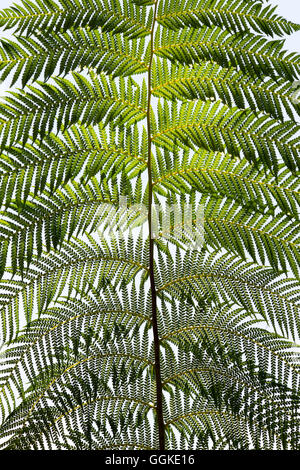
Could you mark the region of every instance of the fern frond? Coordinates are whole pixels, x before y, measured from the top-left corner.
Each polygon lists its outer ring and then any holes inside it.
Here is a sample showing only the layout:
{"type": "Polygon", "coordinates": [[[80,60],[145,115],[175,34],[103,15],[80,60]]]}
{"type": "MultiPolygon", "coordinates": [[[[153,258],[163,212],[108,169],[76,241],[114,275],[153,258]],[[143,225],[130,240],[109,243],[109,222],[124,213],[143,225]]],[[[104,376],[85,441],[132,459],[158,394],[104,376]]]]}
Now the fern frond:
{"type": "Polygon", "coordinates": [[[13,72],[11,86],[22,77],[23,88],[30,80],[34,81],[43,75],[43,80],[47,81],[55,72],[58,76],[65,75],[71,71],[81,71],[85,68],[93,69],[96,73],[105,72],[114,76],[126,76],[145,72],[148,67],[145,55],[145,40],[130,40],[119,35],[79,29],[62,34],[50,34],[41,33],[37,40],[30,38],[18,38],[18,44],[10,40],[2,41],[0,69],[2,73],[1,77],[3,81],[13,72]]]}
{"type": "Polygon", "coordinates": [[[246,32],[233,34],[228,31],[218,28],[203,27],[200,29],[186,28],[181,31],[172,31],[161,27],[157,35],[155,47],[155,54],[161,57],[184,64],[200,63],[204,60],[213,61],[224,67],[238,67],[242,72],[251,76],[256,76],[261,77],[265,75],[275,79],[278,75],[286,79],[291,81],[298,76],[300,63],[299,54],[293,53],[288,54],[282,49],[283,41],[279,40],[268,41],[262,36],[246,32]]]}
{"type": "Polygon", "coordinates": [[[291,103],[291,97],[292,83],[278,77],[274,80],[267,78],[252,77],[234,68],[224,68],[213,62],[205,62],[201,64],[195,64],[191,67],[174,63],[169,64],[166,60],[157,59],[154,69],[153,94],[158,97],[163,97],[170,100],[194,100],[198,99],[204,100],[220,100],[229,106],[236,106],[241,109],[251,109],[255,111],[262,111],[277,119],[284,120],[284,110],[290,119],[295,120],[295,113],[299,114],[299,105],[291,103]]]}
{"type": "Polygon", "coordinates": [[[112,81],[102,75],[98,78],[95,74],[90,73],[90,83],[82,74],[72,73],[76,85],[67,79],[55,78],[56,85],[39,83],[40,87],[28,86],[26,91],[10,92],[11,97],[6,97],[0,107],[0,111],[3,117],[0,122],[1,142],[1,147],[10,146],[19,141],[25,143],[31,133],[34,141],[38,136],[42,138],[48,133],[55,129],[65,128],[75,123],[80,122],[87,125],[96,124],[102,121],[106,124],[113,121],[115,125],[120,124],[128,126],[144,118],[146,113],[145,108],[145,89],[140,97],[139,90],[133,90],[133,86],[128,83],[126,91],[124,82],[121,82],[119,90],[112,81]]]}
{"type": "Polygon", "coordinates": [[[120,128],[104,127],[102,123],[97,126],[84,126],[77,124],[72,126],[62,134],[56,135],[52,133],[45,135],[42,141],[37,140],[33,142],[29,140],[24,147],[20,144],[7,148],[3,152],[0,164],[0,202],[8,208],[13,198],[19,202],[19,209],[25,203],[31,191],[36,195],[42,193],[48,183],[51,192],[68,183],[69,180],[81,176],[85,182],[99,174],[105,175],[105,180],[110,180],[113,174],[117,174],[124,170],[130,179],[145,170],[146,162],[143,156],[146,143],[145,135],[140,136],[136,125],[124,129],[120,128]]]}
{"type": "Polygon", "coordinates": [[[59,32],[68,30],[72,28],[85,27],[96,30],[100,27],[105,31],[123,32],[130,37],[141,37],[150,34],[152,21],[151,10],[150,12],[143,8],[139,8],[127,0],[117,3],[111,0],[59,0],[59,4],[51,0],[42,1],[38,0],[34,3],[25,1],[20,5],[5,9],[1,11],[0,25],[5,27],[5,29],[12,29],[20,35],[27,34],[25,35],[36,34],[40,31],[47,30],[59,32]]]}
{"type": "MultiPolygon", "coordinates": [[[[96,280],[103,277],[115,277],[115,282],[121,282],[124,275],[129,282],[139,272],[146,274],[148,270],[147,257],[147,249],[143,250],[143,244],[138,244],[131,252],[133,240],[129,240],[127,249],[121,241],[114,240],[110,247],[104,239],[96,241],[90,235],[88,244],[79,239],[64,243],[59,252],[45,253],[38,258],[32,254],[32,261],[25,274],[17,272],[20,278],[11,280],[3,279],[0,285],[1,290],[0,307],[2,322],[2,342],[8,338],[13,339],[19,328],[19,319],[23,312],[19,310],[20,299],[23,298],[26,322],[31,322],[34,313],[33,309],[36,304],[38,316],[47,308],[52,300],[60,295],[69,284],[69,294],[74,289],[80,289],[84,281],[85,273],[88,278],[96,280]]],[[[6,271],[13,274],[13,267],[6,271]]]]}
{"type": "Polygon", "coordinates": [[[12,450],[189,449],[300,449],[299,275],[299,104],[297,100],[300,54],[284,51],[285,36],[299,30],[300,26],[283,18],[262,0],[76,0],[26,0],[0,12],[0,26],[13,37],[0,40],[0,73],[15,86],[0,103],[0,311],[1,337],[0,372],[0,448],[12,450]],[[153,213],[158,208],[158,221],[153,213]]]}
{"type": "Polygon", "coordinates": [[[187,252],[182,258],[177,255],[175,266],[170,266],[160,257],[160,268],[157,272],[158,285],[157,290],[159,294],[163,296],[167,293],[172,293],[173,297],[179,300],[185,297],[184,293],[192,298],[194,294],[204,298],[206,294],[222,303],[229,300],[235,304],[240,306],[253,315],[273,326],[275,332],[279,328],[283,336],[287,335],[297,339],[300,329],[300,324],[298,320],[299,298],[299,281],[292,278],[287,280],[275,274],[273,270],[243,261],[227,252],[221,256],[218,250],[210,253],[187,252]]]}
{"type": "Polygon", "coordinates": [[[173,2],[169,0],[159,3],[158,16],[157,21],[165,27],[175,30],[189,26],[195,28],[205,25],[223,27],[234,32],[239,32],[248,31],[250,27],[255,32],[272,36],[276,35],[291,34],[299,29],[299,25],[285,19],[274,12],[275,8],[270,5],[265,6],[254,1],[246,3],[242,0],[225,1],[221,0],[206,0],[200,3],[196,0],[184,0],[173,2]]]}
{"type": "MultiPolygon", "coordinates": [[[[89,296],[84,294],[80,302],[77,298],[66,300],[62,298],[56,302],[56,306],[48,309],[42,320],[33,320],[30,324],[30,335],[28,329],[20,333],[5,354],[5,365],[1,369],[1,388],[0,393],[4,393],[4,399],[1,400],[3,416],[5,416],[5,404],[9,410],[10,400],[14,402],[13,386],[18,387],[21,371],[30,377],[35,366],[42,370],[45,366],[43,356],[47,351],[59,347],[60,341],[69,329],[71,332],[70,337],[75,341],[76,336],[87,335],[92,327],[96,330],[105,324],[105,338],[117,336],[123,330],[128,331],[134,328],[140,328],[144,322],[150,322],[149,304],[145,297],[145,292],[141,290],[138,298],[129,296],[127,291],[123,288],[119,294],[107,278],[102,278],[97,289],[92,287],[89,296]],[[28,365],[36,351],[39,351],[40,363],[28,365]]],[[[135,354],[142,352],[135,350],[135,354]]]]}
{"type": "Polygon", "coordinates": [[[172,151],[174,147],[174,139],[184,147],[189,147],[193,149],[197,147],[220,152],[226,152],[236,157],[244,156],[251,164],[259,161],[277,173],[278,169],[278,151],[282,160],[291,171],[295,172],[299,165],[297,157],[299,149],[299,139],[297,135],[299,126],[291,121],[281,123],[263,115],[258,116],[250,110],[240,110],[236,108],[229,108],[219,102],[213,104],[203,101],[183,103],[180,107],[174,102],[170,105],[165,101],[159,106],[160,120],[159,124],[155,123],[153,142],[158,145],[172,151]]]}
{"type": "Polygon", "coordinates": [[[175,193],[189,193],[194,190],[198,191],[203,194],[208,194],[218,199],[222,196],[228,200],[234,200],[240,203],[245,208],[263,213],[275,214],[275,207],[272,211],[274,198],[277,205],[276,210],[280,209],[285,215],[299,220],[299,179],[290,173],[284,164],[279,165],[278,174],[274,176],[262,166],[258,167],[248,163],[246,159],[233,158],[228,154],[217,152],[210,152],[203,149],[193,153],[190,149],[184,151],[182,157],[163,152],[157,147],[156,152],[156,166],[153,183],[154,191],[166,197],[169,190],[175,193]]]}

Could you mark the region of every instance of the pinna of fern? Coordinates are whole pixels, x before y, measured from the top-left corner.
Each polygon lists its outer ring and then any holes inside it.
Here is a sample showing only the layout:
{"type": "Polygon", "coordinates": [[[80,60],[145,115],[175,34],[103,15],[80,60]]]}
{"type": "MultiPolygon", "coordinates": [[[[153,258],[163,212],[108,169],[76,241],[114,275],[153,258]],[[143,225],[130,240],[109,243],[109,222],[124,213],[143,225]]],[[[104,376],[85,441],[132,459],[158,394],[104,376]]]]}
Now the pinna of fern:
{"type": "MultiPolygon", "coordinates": [[[[13,87],[0,103],[0,272],[1,352],[0,365],[0,446],[6,449],[300,449],[299,362],[297,343],[299,336],[299,105],[290,99],[293,83],[299,75],[300,55],[284,51],[284,37],[299,30],[300,26],[279,16],[274,8],[262,0],[121,0],[35,0],[10,7],[0,12],[0,26],[12,33],[12,38],[1,38],[1,76],[13,87]],[[98,238],[97,226],[109,227],[112,214],[125,198],[129,206],[142,205],[148,209],[148,231],[153,229],[152,206],[163,201],[184,208],[188,203],[194,215],[200,204],[204,209],[204,240],[201,249],[191,249],[188,232],[174,225],[167,237],[162,231],[157,238],[98,238]]],[[[126,229],[139,225],[137,213],[131,213],[126,229]]]]}

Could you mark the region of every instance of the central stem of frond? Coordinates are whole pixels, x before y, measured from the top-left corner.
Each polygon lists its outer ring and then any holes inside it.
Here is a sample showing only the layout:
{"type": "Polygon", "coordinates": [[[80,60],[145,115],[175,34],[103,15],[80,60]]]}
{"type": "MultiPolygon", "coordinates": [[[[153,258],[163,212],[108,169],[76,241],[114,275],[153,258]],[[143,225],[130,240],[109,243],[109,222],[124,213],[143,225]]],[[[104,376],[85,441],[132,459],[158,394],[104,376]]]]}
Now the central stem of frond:
{"type": "Polygon", "coordinates": [[[156,0],[154,10],[154,14],[150,41],[151,49],[148,73],[148,95],[147,118],[148,146],[148,160],[147,164],[148,170],[148,186],[149,190],[148,209],[149,246],[149,269],[152,305],[152,319],[154,343],[155,363],[156,395],[156,407],[159,438],[159,446],[160,450],[165,450],[165,428],[163,412],[163,402],[162,385],[160,361],[160,344],[158,328],[157,313],[157,296],[154,272],[154,241],[152,237],[152,200],[153,196],[152,191],[152,145],[151,112],[151,100],[152,94],[151,90],[152,78],[152,70],[154,43],[154,35],[158,2],[160,0],[156,0]]]}

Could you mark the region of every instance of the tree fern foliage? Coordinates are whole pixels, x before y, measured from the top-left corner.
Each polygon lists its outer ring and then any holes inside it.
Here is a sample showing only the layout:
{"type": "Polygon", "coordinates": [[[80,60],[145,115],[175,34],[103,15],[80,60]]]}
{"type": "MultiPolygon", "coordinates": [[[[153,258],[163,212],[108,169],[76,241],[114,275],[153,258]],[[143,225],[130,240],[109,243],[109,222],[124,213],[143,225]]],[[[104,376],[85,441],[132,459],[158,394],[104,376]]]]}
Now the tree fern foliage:
{"type": "MultiPolygon", "coordinates": [[[[0,446],[5,449],[300,449],[300,357],[297,351],[300,329],[299,306],[299,105],[291,99],[293,84],[300,74],[300,55],[284,50],[284,37],[299,30],[300,26],[281,17],[265,0],[26,0],[1,11],[0,75],[11,88],[0,102],[0,301],[1,335],[0,380],[0,446]],[[192,206],[193,218],[198,207],[204,207],[204,240],[201,248],[191,247],[187,231],[150,236],[153,226],[152,207],[162,201],[192,206]],[[142,205],[147,208],[148,237],[98,237],[97,227],[109,228],[110,216],[125,198],[128,207],[142,205]]],[[[141,226],[136,208],[124,225],[125,229],[141,226]]]]}

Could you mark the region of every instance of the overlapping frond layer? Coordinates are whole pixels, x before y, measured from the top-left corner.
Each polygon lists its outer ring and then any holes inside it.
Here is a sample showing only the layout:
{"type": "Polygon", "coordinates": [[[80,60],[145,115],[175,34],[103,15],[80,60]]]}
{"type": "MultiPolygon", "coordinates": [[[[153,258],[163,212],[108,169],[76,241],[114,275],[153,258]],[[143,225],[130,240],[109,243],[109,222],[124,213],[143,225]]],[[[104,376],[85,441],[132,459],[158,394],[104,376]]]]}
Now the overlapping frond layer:
{"type": "MultiPolygon", "coordinates": [[[[126,246],[117,240],[109,247],[104,238],[97,241],[89,235],[89,244],[78,239],[67,241],[58,252],[45,253],[38,258],[32,255],[30,266],[26,268],[26,273],[20,273],[24,276],[12,280],[6,279],[1,283],[1,301],[0,306],[2,322],[2,337],[1,341],[14,338],[18,331],[23,312],[25,312],[25,321],[30,323],[36,311],[39,316],[48,307],[51,301],[62,293],[66,289],[69,294],[75,289],[81,289],[85,280],[84,276],[95,281],[102,277],[114,278],[116,283],[121,282],[124,277],[128,283],[139,271],[145,279],[148,270],[147,259],[147,247],[140,243],[134,246],[131,238],[126,246]],[[20,308],[21,299],[22,303],[20,308]]],[[[8,268],[7,273],[13,273],[13,268],[8,268]]]]}
{"type": "Polygon", "coordinates": [[[244,159],[233,158],[229,155],[222,152],[213,152],[202,149],[194,153],[188,149],[183,152],[182,158],[166,150],[162,152],[157,148],[156,155],[156,166],[153,183],[154,191],[166,197],[169,191],[179,194],[195,190],[217,198],[223,197],[240,203],[245,209],[273,215],[280,210],[287,216],[299,220],[299,178],[293,175],[282,163],[276,176],[260,165],[259,167],[250,164],[244,159]],[[277,206],[273,205],[275,199],[277,206]]]}
{"type": "MultiPolygon", "coordinates": [[[[276,177],[270,172],[264,171],[249,163],[245,160],[235,159],[221,152],[214,152],[206,150],[201,150],[195,153],[185,149],[180,156],[166,148],[162,151],[158,150],[156,154],[153,188],[156,195],[167,197],[170,192],[179,196],[200,191],[202,194],[198,202],[204,206],[205,241],[213,247],[223,247],[228,250],[232,250],[245,259],[250,257],[259,264],[271,265],[276,271],[293,272],[295,276],[299,278],[299,179],[292,175],[282,164],[276,177]],[[293,209],[289,204],[289,200],[293,201],[293,209]],[[277,206],[273,205],[276,200],[277,206]]],[[[194,197],[184,198],[184,204],[193,204],[194,197]]],[[[184,212],[183,204],[180,212],[184,212]]],[[[175,197],[173,203],[177,203],[175,197]]]]}
{"type": "Polygon", "coordinates": [[[242,258],[246,258],[248,252],[252,258],[263,264],[271,265],[278,271],[292,271],[295,276],[299,277],[298,253],[299,249],[299,240],[298,223],[293,223],[283,216],[275,217],[251,215],[234,204],[224,204],[220,209],[218,201],[212,200],[207,203],[205,220],[206,224],[206,238],[213,247],[214,243],[224,245],[224,248],[231,246],[233,251],[239,254],[242,258]]]}
{"type": "Polygon", "coordinates": [[[41,31],[47,30],[59,32],[69,30],[73,28],[86,27],[95,30],[101,27],[105,31],[121,32],[130,37],[135,37],[149,35],[151,30],[152,20],[152,11],[137,6],[129,0],[125,0],[121,2],[117,2],[113,0],[64,0],[57,2],[50,0],[43,1],[37,0],[35,3],[27,1],[1,11],[0,21],[0,25],[8,29],[12,28],[20,35],[36,35],[41,31]]]}
{"type": "Polygon", "coordinates": [[[158,58],[154,65],[153,94],[158,97],[163,97],[169,100],[208,100],[215,101],[219,99],[229,106],[236,106],[241,109],[251,109],[255,112],[262,111],[277,119],[285,120],[285,112],[290,119],[295,119],[295,107],[299,115],[299,104],[291,102],[292,84],[278,76],[275,80],[265,77],[251,76],[240,71],[233,67],[222,67],[214,62],[206,61],[196,64],[192,67],[178,63],[169,63],[165,60],[158,58]]]}
{"type": "Polygon", "coordinates": [[[271,36],[289,34],[299,30],[299,25],[285,19],[274,12],[275,8],[270,5],[263,5],[263,2],[255,1],[251,1],[246,3],[242,0],[238,0],[227,2],[220,0],[205,0],[200,2],[197,0],[167,0],[159,3],[158,14],[157,21],[164,26],[173,30],[184,28],[189,26],[194,28],[204,26],[218,26],[234,32],[241,32],[248,31],[250,27],[253,31],[271,36]]]}
{"type": "MultiPolygon", "coordinates": [[[[39,257],[42,253],[44,244],[47,251],[61,247],[63,242],[70,239],[72,235],[81,236],[85,233],[93,233],[103,237],[107,231],[112,230],[117,225],[119,231],[124,231],[134,226],[135,220],[137,225],[142,225],[136,220],[141,218],[141,214],[121,206],[122,200],[119,200],[116,191],[117,185],[113,178],[110,185],[111,187],[102,180],[100,185],[94,177],[88,185],[79,185],[75,183],[64,186],[63,190],[54,193],[44,190],[42,197],[37,197],[25,203],[20,217],[18,204],[11,203],[9,208],[2,214],[1,227],[2,241],[6,243],[7,253],[11,247],[12,274],[18,272],[22,274],[25,266],[29,267],[33,253],[39,257]]],[[[133,201],[136,193],[126,195],[133,201]]],[[[2,261],[3,265],[2,269],[4,273],[5,262],[4,255],[2,261]]],[[[123,185],[126,180],[123,176],[123,185]]]]}
{"type": "MultiPolygon", "coordinates": [[[[226,305],[204,312],[200,305],[194,308],[188,303],[184,306],[182,302],[177,311],[173,303],[171,313],[167,307],[163,310],[162,345],[165,351],[163,383],[169,398],[166,402],[166,421],[171,434],[176,430],[180,432],[181,440],[180,446],[189,449],[189,425],[194,423],[194,430],[199,448],[225,448],[231,440],[233,448],[250,448],[261,447],[257,442],[263,441],[266,449],[288,445],[296,443],[299,438],[298,431],[299,421],[298,406],[294,400],[299,381],[299,367],[292,354],[288,352],[290,345],[278,338],[246,323],[241,324],[241,313],[226,305]],[[294,437],[286,433],[284,413],[292,418],[294,437]],[[293,384],[294,388],[281,388],[282,381],[293,375],[297,375],[298,379],[293,384]],[[227,420],[228,427],[215,424],[219,421],[227,420]],[[179,361],[174,360],[178,354],[179,361]]],[[[176,447],[176,431],[173,436],[176,447]]]]}
{"type": "Polygon", "coordinates": [[[4,149],[0,163],[0,200],[3,207],[8,207],[12,200],[16,201],[19,206],[25,204],[31,192],[35,195],[42,193],[47,184],[51,192],[67,184],[70,179],[78,181],[78,176],[82,177],[85,182],[98,175],[104,176],[106,180],[110,180],[113,174],[117,174],[125,169],[127,177],[134,178],[146,168],[146,161],[143,157],[147,143],[145,132],[140,136],[136,125],[126,128],[112,128],[106,129],[102,123],[97,126],[84,126],[79,124],[73,125],[60,136],[51,133],[44,136],[42,141],[37,140],[33,142],[29,139],[25,146],[19,144],[4,149]]]}
{"type": "Polygon", "coordinates": [[[199,30],[194,28],[187,28],[177,31],[167,30],[164,28],[160,28],[156,37],[155,52],[159,56],[168,58],[172,61],[177,61],[182,64],[188,64],[199,63],[204,60],[211,60],[224,67],[235,66],[244,73],[254,76],[260,77],[265,76],[275,77],[278,75],[288,80],[293,80],[299,72],[299,55],[295,53],[288,53],[281,48],[283,44],[281,40],[276,40],[268,41],[262,36],[245,32],[233,34],[229,31],[218,28],[203,27],[199,30]]]}
{"type": "Polygon", "coordinates": [[[178,106],[176,102],[169,103],[165,100],[159,105],[160,123],[153,123],[154,130],[153,143],[172,151],[175,139],[177,143],[194,149],[198,147],[219,152],[226,151],[234,157],[239,157],[243,156],[252,163],[260,161],[273,170],[278,171],[278,152],[288,168],[295,172],[299,167],[299,138],[294,136],[299,130],[299,126],[292,121],[279,122],[270,118],[264,114],[258,115],[248,109],[244,110],[234,107],[230,108],[219,101],[213,104],[209,101],[187,101],[178,106]]]}
{"type": "Polygon", "coordinates": [[[220,256],[217,251],[209,254],[189,253],[183,257],[177,256],[173,265],[167,263],[161,258],[161,266],[157,273],[159,296],[166,293],[179,300],[185,296],[192,298],[195,293],[202,298],[208,296],[222,303],[228,301],[238,305],[243,308],[256,318],[267,322],[276,331],[280,331],[282,335],[298,337],[299,333],[299,282],[292,278],[287,280],[276,276],[272,270],[261,267],[253,263],[241,262],[240,258],[228,253],[220,256]]]}
{"type": "MultiPolygon", "coordinates": [[[[43,321],[33,321],[30,326],[30,340],[26,333],[21,334],[6,354],[9,364],[1,372],[2,393],[6,399],[6,406],[10,407],[11,403],[14,399],[13,387],[19,388],[20,376],[25,374],[31,384],[31,397],[28,401],[28,406],[17,409],[13,420],[5,425],[5,433],[9,433],[26,419],[33,423],[33,433],[39,432],[41,440],[49,433],[38,418],[39,408],[46,409],[47,421],[51,426],[51,432],[61,432],[60,422],[76,420],[81,407],[96,407],[91,414],[93,421],[97,421],[104,434],[98,437],[96,445],[102,441],[102,445],[118,437],[122,440],[122,435],[114,430],[114,437],[107,430],[107,425],[102,424],[102,416],[107,412],[112,427],[116,416],[116,429],[121,415],[132,406],[138,413],[142,413],[138,420],[141,425],[145,418],[144,413],[153,410],[152,388],[150,384],[151,371],[143,375],[153,365],[151,349],[147,336],[147,332],[150,321],[149,296],[141,289],[138,296],[133,287],[131,294],[124,288],[118,292],[102,278],[98,285],[88,297],[83,296],[83,300],[69,299],[68,303],[62,301],[54,308],[48,309],[43,321]],[[58,406],[53,405],[57,393],[61,396],[58,406]],[[106,371],[100,378],[97,372],[100,368],[106,371]],[[40,359],[37,364],[33,357],[38,352],[40,359]],[[144,334],[137,337],[134,332],[144,330],[144,334]],[[76,388],[78,393],[74,403],[73,399],[76,388]],[[103,297],[99,292],[106,286],[103,297]],[[122,380],[119,374],[119,366],[122,370],[122,380]],[[112,417],[111,406],[115,410],[112,417]],[[82,390],[83,383],[87,386],[82,390]]],[[[30,438],[25,429],[25,440],[21,446],[27,448],[30,444],[30,438]]],[[[61,434],[62,445],[70,444],[69,438],[61,434]]],[[[19,446],[19,440],[24,433],[20,429],[14,443],[19,446]]],[[[130,435],[135,428],[132,421],[128,431],[130,435]]],[[[138,440],[138,445],[147,444],[146,432],[144,444],[138,440]]],[[[56,438],[55,445],[59,445],[56,438]]]]}
{"type": "Polygon", "coordinates": [[[0,122],[0,130],[1,134],[0,141],[1,148],[12,145],[18,142],[25,143],[31,134],[34,141],[39,135],[41,139],[53,130],[58,130],[79,122],[87,125],[111,122],[115,125],[124,124],[128,126],[144,118],[146,113],[146,88],[138,89],[129,82],[125,84],[124,79],[120,79],[119,86],[110,78],[102,74],[98,77],[91,72],[88,79],[77,73],[73,73],[74,83],[66,79],[56,78],[55,85],[51,84],[39,83],[39,87],[35,86],[28,86],[26,91],[12,92],[5,99],[1,106],[0,112],[3,117],[0,122]]]}
{"type": "MultiPolygon", "coordinates": [[[[1,373],[2,391],[7,406],[11,408],[14,398],[13,388],[20,390],[20,378],[25,374],[31,384],[26,402],[17,407],[3,426],[3,436],[9,440],[5,448],[42,448],[47,444],[49,448],[90,449],[110,447],[143,448],[155,448],[157,441],[149,421],[155,412],[151,383],[153,361],[147,332],[151,322],[149,292],[124,289],[116,291],[115,286],[103,283],[103,278],[99,285],[81,293],[81,297],[58,301],[57,306],[46,311],[43,320],[33,321],[6,351],[6,367],[1,373]],[[103,374],[98,374],[99,368],[103,369],[103,374]]],[[[212,307],[207,303],[195,305],[183,302],[178,307],[173,299],[171,303],[163,301],[161,307],[161,345],[165,352],[162,364],[166,419],[170,447],[176,440],[174,429],[181,430],[182,437],[181,446],[189,438],[183,428],[186,419],[194,415],[197,425],[195,440],[197,448],[222,448],[230,440],[239,440],[238,444],[245,448],[257,445],[263,441],[266,448],[282,447],[285,438],[287,448],[290,443],[280,416],[285,412],[293,416],[296,433],[298,420],[294,394],[299,382],[299,365],[295,360],[290,343],[259,329],[253,329],[244,312],[225,304],[212,307]],[[233,427],[211,426],[203,418],[210,416],[227,419],[233,427]],[[292,375],[294,379],[290,388],[280,386],[283,380],[288,380],[292,375]],[[241,427],[238,436],[235,425],[238,421],[241,427]],[[247,361],[243,359],[246,350],[247,361]]],[[[298,441],[295,432],[291,440],[298,441]]]]}
{"type": "Polygon", "coordinates": [[[124,76],[142,73],[147,70],[147,59],[145,55],[145,39],[137,40],[130,40],[119,34],[105,33],[101,34],[97,31],[80,29],[62,34],[41,33],[37,41],[31,38],[20,38],[17,43],[10,40],[2,41],[2,47],[0,51],[2,58],[0,65],[3,80],[14,71],[12,85],[21,77],[23,87],[30,81],[42,77],[45,81],[55,73],[59,76],[64,75],[71,71],[79,71],[85,68],[91,68],[98,72],[105,71],[114,77],[120,75],[124,76]]]}

